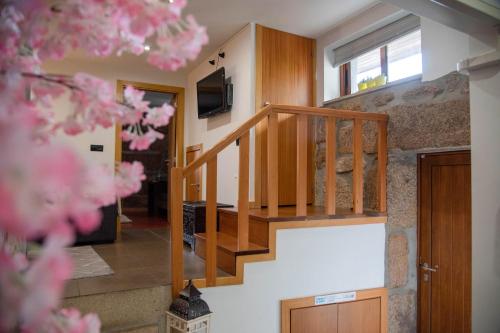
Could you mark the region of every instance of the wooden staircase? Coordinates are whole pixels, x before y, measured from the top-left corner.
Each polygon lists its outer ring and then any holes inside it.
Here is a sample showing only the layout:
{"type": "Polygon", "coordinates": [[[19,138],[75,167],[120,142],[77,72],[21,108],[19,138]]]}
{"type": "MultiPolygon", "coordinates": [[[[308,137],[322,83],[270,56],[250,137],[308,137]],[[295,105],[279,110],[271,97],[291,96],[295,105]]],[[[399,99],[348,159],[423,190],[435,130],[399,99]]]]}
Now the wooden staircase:
{"type": "Polygon", "coordinates": [[[202,166],[206,164],[206,233],[195,234],[196,240],[196,254],[205,259],[205,278],[193,281],[199,287],[208,287],[243,283],[244,263],[274,260],[276,255],[276,234],[278,229],[339,226],[386,222],[387,115],[343,110],[281,105],[268,105],[221,141],[184,168],[173,168],[171,173],[172,241],[172,285],[174,297],[185,285],[183,266],[183,203],[184,179],[202,166]],[[278,114],[296,115],[297,127],[297,147],[296,206],[278,207],[278,200],[278,114]],[[307,205],[306,181],[307,177],[307,157],[308,117],[325,117],[326,131],[326,157],[325,208],[307,205]],[[336,209],[335,201],[336,187],[336,119],[353,120],[353,209],[342,211],[336,209]],[[267,208],[249,209],[249,131],[262,121],[267,121],[267,208]],[[239,172],[238,207],[234,209],[217,209],[217,155],[236,140],[239,140],[239,172]],[[366,211],[363,207],[363,138],[362,134],[363,122],[372,121],[377,123],[378,131],[377,148],[377,198],[378,206],[376,211],[366,211]],[[229,276],[217,276],[217,268],[221,268],[229,276]],[[219,230],[217,230],[217,216],[219,216],[219,230]]]}

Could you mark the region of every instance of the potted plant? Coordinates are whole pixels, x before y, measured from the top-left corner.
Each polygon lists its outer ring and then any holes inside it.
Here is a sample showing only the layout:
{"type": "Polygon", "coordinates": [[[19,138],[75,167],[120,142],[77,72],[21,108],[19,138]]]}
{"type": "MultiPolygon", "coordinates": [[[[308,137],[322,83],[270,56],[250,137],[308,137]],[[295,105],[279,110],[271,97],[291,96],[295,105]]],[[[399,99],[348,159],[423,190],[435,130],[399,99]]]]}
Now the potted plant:
{"type": "Polygon", "coordinates": [[[364,90],[368,88],[367,81],[367,79],[364,79],[358,83],[358,91],[360,91],[364,90]]]}

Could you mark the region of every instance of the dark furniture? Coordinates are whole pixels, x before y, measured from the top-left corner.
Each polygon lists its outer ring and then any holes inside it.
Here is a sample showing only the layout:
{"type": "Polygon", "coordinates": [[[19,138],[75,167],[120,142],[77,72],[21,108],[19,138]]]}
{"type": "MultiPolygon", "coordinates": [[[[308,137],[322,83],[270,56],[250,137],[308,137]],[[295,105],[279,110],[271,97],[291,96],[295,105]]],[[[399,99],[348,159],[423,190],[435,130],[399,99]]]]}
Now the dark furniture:
{"type": "MultiPolygon", "coordinates": [[[[183,207],[183,225],[184,237],[183,235],[184,242],[188,243],[193,250],[195,245],[195,240],[194,233],[204,233],[205,231],[206,201],[185,201],[183,207]]],[[[232,205],[222,204],[217,203],[217,208],[228,208],[233,207],[232,205]]],[[[218,224],[218,213],[217,215],[217,226],[218,224]]]]}
{"type": "Polygon", "coordinates": [[[91,233],[86,235],[78,233],[76,238],[75,245],[89,244],[106,243],[111,243],[116,240],[117,220],[118,215],[117,205],[115,204],[108,206],[100,208],[102,215],[102,219],[100,228],[91,233]]]}
{"type": "Polygon", "coordinates": [[[167,216],[167,205],[168,201],[167,196],[168,183],[167,182],[166,177],[159,177],[155,179],[147,182],[148,186],[148,216],[159,216],[163,217],[167,216]]]}

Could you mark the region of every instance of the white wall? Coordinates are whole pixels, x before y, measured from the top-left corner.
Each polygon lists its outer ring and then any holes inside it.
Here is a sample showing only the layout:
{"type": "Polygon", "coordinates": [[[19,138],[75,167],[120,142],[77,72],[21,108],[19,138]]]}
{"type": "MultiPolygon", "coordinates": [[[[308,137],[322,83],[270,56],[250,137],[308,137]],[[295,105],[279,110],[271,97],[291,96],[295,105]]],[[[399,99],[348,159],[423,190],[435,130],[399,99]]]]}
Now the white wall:
{"type": "Polygon", "coordinates": [[[431,20],[421,17],[421,24],[422,52],[422,59],[423,81],[430,81],[457,70],[457,63],[467,58],[481,54],[491,50],[493,46],[483,43],[477,39],[466,34],[431,20]]]}
{"type": "Polygon", "coordinates": [[[500,65],[495,67],[476,71],[470,74],[471,119],[472,169],[472,311],[472,332],[495,333],[500,330],[500,318],[499,314],[500,304],[500,93],[500,65]]]}
{"type": "MultiPolygon", "coordinates": [[[[141,59],[130,56],[123,58],[97,59],[84,59],[74,58],[56,62],[48,62],[44,64],[44,70],[50,74],[73,75],[78,72],[85,72],[97,76],[106,80],[115,86],[117,80],[123,80],[143,82],[184,87],[186,82],[186,75],[181,72],[173,73],[161,71],[147,64],[141,59]]],[[[112,167],[114,166],[115,142],[115,127],[107,129],[98,129],[92,133],[84,133],[74,137],[64,138],[60,136],[65,142],[71,145],[85,157],[89,159],[96,160],[112,167]],[[90,144],[99,144],[104,146],[104,152],[90,152],[90,144]]],[[[59,118],[63,118],[67,113],[71,105],[67,95],[56,101],[54,110],[59,118]]]]}
{"type": "MultiPolygon", "coordinates": [[[[254,100],[255,78],[255,24],[249,24],[218,48],[225,52],[225,59],[220,58],[219,67],[225,67],[226,78],[230,76],[234,87],[233,94],[234,98],[231,112],[219,114],[207,119],[198,119],[197,106],[196,83],[214,71],[216,67],[209,64],[208,60],[217,59],[218,51],[208,57],[198,66],[188,74],[186,94],[187,98],[185,124],[185,145],[188,146],[202,143],[204,151],[207,150],[255,114],[254,100]]],[[[218,156],[218,201],[235,205],[237,201],[238,177],[238,147],[233,143],[218,156]]],[[[254,151],[253,147],[254,139],[252,131],[250,140],[251,144],[250,169],[250,198],[253,199],[254,151]]],[[[204,197],[206,182],[204,178],[202,192],[204,197]]],[[[205,169],[202,174],[206,174],[205,169]]]]}
{"type": "Polygon", "coordinates": [[[244,285],[202,289],[202,298],[206,300],[213,312],[212,331],[219,333],[280,333],[280,301],[284,299],[297,298],[346,291],[384,287],[384,277],[385,225],[379,224],[353,226],[279,230],[277,236],[277,261],[245,264],[244,285]]]}

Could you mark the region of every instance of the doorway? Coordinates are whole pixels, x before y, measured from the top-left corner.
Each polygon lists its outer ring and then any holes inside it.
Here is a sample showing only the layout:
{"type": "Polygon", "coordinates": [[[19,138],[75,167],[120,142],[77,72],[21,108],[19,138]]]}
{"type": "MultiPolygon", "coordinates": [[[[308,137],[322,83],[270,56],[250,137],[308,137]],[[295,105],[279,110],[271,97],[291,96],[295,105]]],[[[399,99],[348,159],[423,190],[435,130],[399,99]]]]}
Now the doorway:
{"type": "Polygon", "coordinates": [[[419,191],[418,248],[418,325],[420,333],[471,333],[471,164],[470,151],[423,154],[418,155],[418,187],[419,191]]]}
{"type": "Polygon", "coordinates": [[[118,80],[117,85],[117,97],[122,101],[124,89],[129,85],[145,92],[144,99],[149,102],[151,107],[157,107],[167,103],[175,107],[176,111],[169,124],[156,130],[164,135],[163,139],[155,141],[147,150],[140,151],[128,149],[128,142],[123,142],[121,138],[122,126],[116,125],[116,138],[115,161],[140,161],[143,165],[146,178],[143,182],[140,192],[121,200],[120,211],[120,220],[118,224],[118,231],[123,226],[138,228],[161,227],[166,227],[170,212],[169,207],[169,181],[171,168],[183,164],[183,150],[184,88],[118,80]]]}

